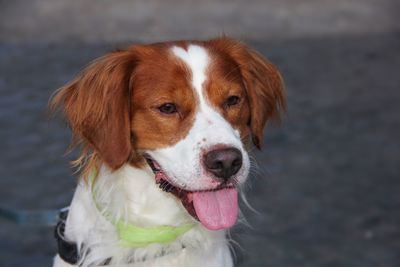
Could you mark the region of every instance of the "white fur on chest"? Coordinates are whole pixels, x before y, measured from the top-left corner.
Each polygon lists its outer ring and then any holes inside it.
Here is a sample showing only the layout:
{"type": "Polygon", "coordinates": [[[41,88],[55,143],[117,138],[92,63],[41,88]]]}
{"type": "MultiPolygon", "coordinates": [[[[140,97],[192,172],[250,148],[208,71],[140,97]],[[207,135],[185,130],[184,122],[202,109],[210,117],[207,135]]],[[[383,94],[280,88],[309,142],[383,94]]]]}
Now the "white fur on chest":
{"type": "MultiPolygon", "coordinates": [[[[112,258],[112,266],[232,266],[232,261],[227,241],[225,235],[225,231],[211,231],[206,229],[189,215],[180,202],[174,196],[159,189],[155,183],[153,174],[148,168],[139,169],[124,165],[120,170],[111,173],[104,167],[100,170],[94,191],[81,180],[78,186],[71,204],[65,232],[66,238],[82,246],[81,252],[84,256],[80,266],[97,266],[106,259],[112,258]],[[193,228],[175,241],[167,245],[152,244],[144,248],[126,248],[118,244],[118,234],[114,225],[110,222],[100,213],[93,200],[92,192],[96,192],[96,201],[104,210],[115,218],[126,220],[130,223],[143,227],[166,225],[178,226],[190,222],[196,224],[193,228]]],[[[70,266],[56,256],[54,267],[70,266]]]]}

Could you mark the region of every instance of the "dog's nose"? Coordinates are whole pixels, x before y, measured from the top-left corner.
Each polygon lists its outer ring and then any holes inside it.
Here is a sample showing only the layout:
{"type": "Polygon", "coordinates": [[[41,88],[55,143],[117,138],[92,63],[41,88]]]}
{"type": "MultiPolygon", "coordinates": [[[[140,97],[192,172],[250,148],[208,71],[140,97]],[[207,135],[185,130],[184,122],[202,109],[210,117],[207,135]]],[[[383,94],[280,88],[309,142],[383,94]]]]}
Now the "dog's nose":
{"type": "Polygon", "coordinates": [[[238,172],[242,165],[242,155],[239,149],[233,148],[226,148],[220,149],[213,150],[204,155],[204,163],[207,170],[212,173],[218,178],[220,178],[226,181],[231,177],[238,172]]]}

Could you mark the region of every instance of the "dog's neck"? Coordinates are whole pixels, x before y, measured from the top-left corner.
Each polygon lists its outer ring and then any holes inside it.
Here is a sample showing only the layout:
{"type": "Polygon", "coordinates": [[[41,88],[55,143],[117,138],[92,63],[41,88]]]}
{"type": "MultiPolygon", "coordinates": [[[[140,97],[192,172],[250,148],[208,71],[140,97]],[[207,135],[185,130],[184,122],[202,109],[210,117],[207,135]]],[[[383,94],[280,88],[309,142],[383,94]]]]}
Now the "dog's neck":
{"type": "Polygon", "coordinates": [[[152,171],[148,168],[139,169],[127,165],[116,171],[112,172],[104,166],[100,169],[95,183],[80,181],[70,207],[70,212],[66,224],[65,234],[67,239],[76,243],[81,250],[82,260],[82,266],[101,264],[106,259],[111,258],[113,263],[120,264],[125,264],[129,262],[141,262],[154,259],[164,255],[179,253],[181,250],[200,249],[211,251],[216,244],[221,247],[221,242],[225,242],[225,231],[210,231],[206,229],[189,215],[178,199],[171,194],[164,192],[156,185],[152,171]],[[136,248],[121,246],[119,242],[119,237],[114,224],[104,214],[106,213],[116,220],[122,220],[139,227],[155,227],[165,225],[178,227],[182,225],[190,223],[195,225],[192,229],[168,245],[152,244],[144,248],[136,248]]]}
{"type": "Polygon", "coordinates": [[[110,172],[106,167],[102,167],[94,184],[92,190],[96,195],[96,204],[102,209],[116,219],[121,219],[141,227],[150,227],[164,225],[177,226],[195,222],[193,218],[189,215],[183,207],[178,199],[171,194],[163,191],[156,185],[154,175],[149,167],[139,169],[127,165],[114,172],[110,172]]]}

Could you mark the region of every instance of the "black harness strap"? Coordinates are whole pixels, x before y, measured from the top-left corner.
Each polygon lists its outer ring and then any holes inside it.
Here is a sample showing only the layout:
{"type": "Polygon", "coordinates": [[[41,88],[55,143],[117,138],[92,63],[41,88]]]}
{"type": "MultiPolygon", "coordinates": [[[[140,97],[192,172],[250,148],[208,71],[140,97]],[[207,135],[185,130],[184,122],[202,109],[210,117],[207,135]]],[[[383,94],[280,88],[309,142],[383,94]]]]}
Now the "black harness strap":
{"type": "Polygon", "coordinates": [[[66,262],[72,265],[76,265],[78,261],[78,251],[76,243],[72,242],[66,240],[64,235],[65,229],[65,222],[67,218],[69,209],[62,209],[59,214],[59,219],[54,232],[57,243],[58,251],[59,256],[66,262]]]}
{"type": "MultiPolygon", "coordinates": [[[[56,226],[54,234],[57,242],[58,252],[61,259],[68,263],[72,265],[77,265],[78,261],[80,260],[78,252],[77,243],[66,240],[64,233],[65,233],[65,223],[68,216],[69,208],[65,208],[60,210],[59,214],[59,218],[56,226]]],[[[107,265],[111,262],[111,258],[104,261],[101,265],[107,265]]]]}

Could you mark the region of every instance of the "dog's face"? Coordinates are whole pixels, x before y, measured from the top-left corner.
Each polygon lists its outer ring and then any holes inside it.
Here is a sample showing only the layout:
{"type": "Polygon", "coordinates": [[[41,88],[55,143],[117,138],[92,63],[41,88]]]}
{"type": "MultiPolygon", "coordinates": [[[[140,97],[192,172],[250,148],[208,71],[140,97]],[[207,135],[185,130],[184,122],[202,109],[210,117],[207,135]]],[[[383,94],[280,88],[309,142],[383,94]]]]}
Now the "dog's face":
{"type": "Polygon", "coordinates": [[[86,148],[93,150],[108,167],[114,170],[127,163],[139,166],[145,158],[155,173],[155,180],[164,191],[171,192],[180,199],[190,214],[199,220],[209,229],[218,229],[230,227],[235,223],[237,215],[237,186],[245,182],[249,173],[250,163],[246,149],[251,138],[259,148],[264,125],[269,118],[277,114],[284,103],[282,80],[276,68],[255,52],[237,42],[224,38],[203,42],[174,42],[134,47],[107,55],[94,63],[77,79],[62,89],[54,98],[54,103],[63,107],[75,135],[86,144],[86,148]]]}
{"type": "Polygon", "coordinates": [[[197,45],[189,45],[185,47],[173,46],[167,49],[166,58],[161,62],[157,62],[160,71],[155,78],[151,71],[155,66],[150,59],[143,62],[151,62],[138,67],[135,74],[139,77],[134,87],[140,89],[133,93],[133,98],[138,104],[133,106],[133,113],[131,125],[136,137],[136,146],[157,163],[168,176],[169,182],[183,189],[191,191],[208,190],[214,189],[227,180],[231,182],[240,183],[246,179],[249,168],[249,160],[242,141],[248,139],[249,129],[250,108],[243,82],[240,78],[240,72],[235,62],[221,58],[218,53],[212,54],[204,47],[197,45]],[[225,169],[212,168],[212,155],[213,150],[217,161],[232,160],[225,169]],[[225,174],[226,179],[222,178],[225,174]]]}

